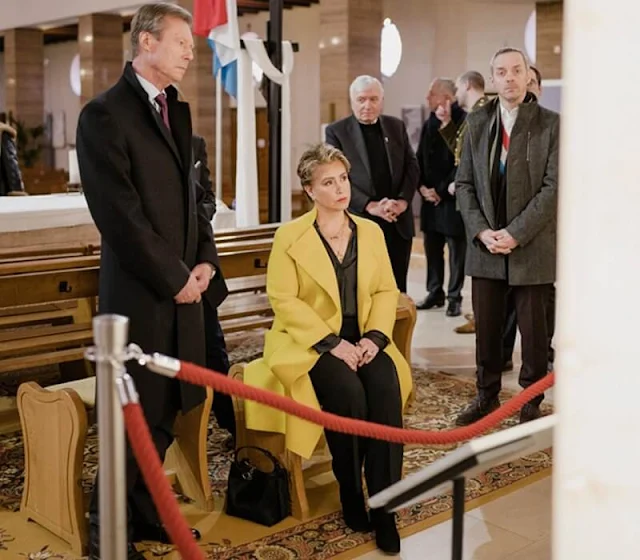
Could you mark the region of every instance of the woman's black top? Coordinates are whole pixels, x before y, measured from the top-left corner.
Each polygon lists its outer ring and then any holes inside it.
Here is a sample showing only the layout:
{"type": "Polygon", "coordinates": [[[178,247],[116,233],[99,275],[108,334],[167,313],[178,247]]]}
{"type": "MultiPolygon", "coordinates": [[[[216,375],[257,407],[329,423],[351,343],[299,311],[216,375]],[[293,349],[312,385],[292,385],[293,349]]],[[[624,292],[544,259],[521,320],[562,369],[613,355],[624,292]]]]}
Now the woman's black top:
{"type": "Polygon", "coordinates": [[[320,232],[317,223],[314,224],[316,231],[323,243],[331,261],[336,275],[339,291],[343,321],[339,335],[331,334],[327,336],[312,347],[319,353],[324,353],[333,349],[344,339],[354,344],[363,337],[370,338],[382,351],[389,343],[388,337],[381,332],[374,329],[361,335],[358,324],[357,291],[357,229],[355,223],[349,219],[349,226],[351,230],[351,235],[342,263],[337,257],[329,244],[320,232]]]}

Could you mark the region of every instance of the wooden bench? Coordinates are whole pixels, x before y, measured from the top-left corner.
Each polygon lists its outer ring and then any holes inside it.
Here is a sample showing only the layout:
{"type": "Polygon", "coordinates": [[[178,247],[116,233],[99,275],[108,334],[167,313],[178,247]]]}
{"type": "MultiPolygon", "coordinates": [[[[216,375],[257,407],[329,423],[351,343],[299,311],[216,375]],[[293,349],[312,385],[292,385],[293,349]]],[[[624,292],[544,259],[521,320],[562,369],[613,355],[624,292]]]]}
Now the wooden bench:
{"type": "MultiPolygon", "coordinates": [[[[99,254],[66,256],[43,255],[39,258],[0,261],[0,302],[19,311],[20,307],[74,301],[81,311],[74,314],[75,323],[83,325],[82,332],[70,337],[67,325],[46,324],[16,331],[5,345],[5,352],[0,351],[0,373],[56,363],[81,365],[85,347],[84,340],[91,340],[91,317],[95,314],[97,306],[99,263],[99,254]],[[11,347],[21,351],[12,356],[11,347]]],[[[264,291],[264,275],[272,241],[268,239],[250,239],[246,241],[225,241],[219,246],[221,265],[229,281],[231,293],[237,295],[264,291]]],[[[261,300],[257,306],[232,297],[222,310],[223,327],[227,333],[237,332],[270,325],[271,320],[265,317],[271,310],[264,305],[265,299],[261,300]]],[[[0,320],[9,323],[24,323],[30,320],[22,316],[11,319],[0,316],[0,320]]],[[[79,370],[64,366],[70,373],[65,380],[76,377],[79,370]]],[[[44,317],[40,317],[38,322],[45,323],[44,317]]]]}
{"type": "MultiPolygon", "coordinates": [[[[305,486],[305,482],[316,476],[332,471],[331,456],[323,436],[310,459],[306,460],[285,448],[284,434],[246,429],[243,400],[232,396],[236,423],[236,443],[237,447],[248,445],[260,447],[267,449],[279,457],[289,474],[293,517],[303,521],[309,518],[310,512],[305,486]]],[[[397,310],[393,338],[395,343],[409,364],[411,364],[411,342],[417,318],[415,303],[406,296],[401,294],[397,310]]],[[[244,364],[237,364],[231,367],[229,375],[237,380],[243,380],[244,364]]]]}
{"type": "MultiPolygon", "coordinates": [[[[69,544],[77,555],[86,554],[88,535],[84,494],[81,486],[84,448],[89,424],[95,405],[95,376],[78,381],[44,388],[33,382],[21,384],[18,391],[18,407],[24,443],[25,463],[25,479],[20,511],[25,518],[41,525],[69,544]]],[[[175,440],[167,452],[164,464],[166,474],[182,494],[193,500],[196,506],[205,511],[213,511],[214,502],[208,474],[207,453],[208,424],[214,392],[207,388],[207,397],[202,405],[177,418],[175,426],[175,440]]]]}

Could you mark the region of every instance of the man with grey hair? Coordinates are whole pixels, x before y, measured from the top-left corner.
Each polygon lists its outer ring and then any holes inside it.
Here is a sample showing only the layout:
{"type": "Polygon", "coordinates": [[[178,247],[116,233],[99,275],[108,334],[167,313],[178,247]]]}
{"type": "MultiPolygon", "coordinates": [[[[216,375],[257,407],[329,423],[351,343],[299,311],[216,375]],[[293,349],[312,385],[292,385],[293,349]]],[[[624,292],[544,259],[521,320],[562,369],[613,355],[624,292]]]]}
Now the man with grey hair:
{"type": "Polygon", "coordinates": [[[412,241],[415,230],[410,206],[417,187],[419,171],[414,152],[410,144],[404,123],[398,118],[382,114],[384,91],[381,82],[372,76],[358,76],[350,86],[352,115],[328,126],[326,130],[326,142],[342,150],[352,166],[349,176],[352,189],[349,209],[355,214],[366,217],[374,221],[382,228],[398,289],[405,294],[407,290],[407,279],[412,241]]]}
{"type": "Polygon", "coordinates": [[[420,168],[420,184],[419,191],[423,199],[421,209],[420,223],[424,238],[424,244],[427,261],[426,298],[417,305],[418,309],[430,309],[444,306],[445,301],[444,284],[445,265],[444,260],[444,248],[446,243],[449,251],[449,280],[447,292],[448,304],[446,314],[452,317],[461,315],[462,292],[464,281],[464,265],[466,241],[463,223],[456,205],[455,195],[447,190],[455,175],[455,162],[454,157],[440,131],[447,126],[457,129],[464,123],[465,113],[455,101],[455,86],[452,80],[444,78],[435,78],[431,84],[426,99],[430,114],[423,126],[417,153],[417,157],[420,168]],[[442,120],[445,112],[453,124],[442,120]]]}
{"type": "MultiPolygon", "coordinates": [[[[158,3],[141,6],[132,20],[131,33],[133,61],[126,64],[122,77],[114,86],[88,103],[81,112],[77,132],[77,146],[80,171],[88,206],[102,238],[99,301],[99,312],[129,316],[129,339],[150,353],[157,352],[205,365],[203,298],[215,309],[225,297],[227,290],[220,272],[211,226],[203,205],[204,190],[193,178],[191,117],[188,104],[179,101],[173,84],[181,81],[193,57],[193,43],[190,13],[174,4],[158,3]]],[[[179,411],[185,413],[203,402],[207,393],[202,388],[157,375],[130,361],[127,366],[134,380],[155,446],[162,461],[173,439],[174,422],[179,411]]],[[[126,455],[126,478],[128,517],[128,559],[143,559],[132,543],[144,540],[170,542],[129,446],[126,455]]],[[[90,507],[89,559],[100,559],[98,488],[96,483],[90,507]]]]}
{"type": "MultiPolygon", "coordinates": [[[[534,96],[527,92],[528,62],[519,49],[503,48],[494,55],[491,65],[491,76],[499,97],[467,116],[467,127],[456,179],[456,190],[468,237],[467,274],[472,277],[472,296],[476,326],[477,396],[456,420],[459,425],[471,424],[498,408],[503,364],[503,340],[507,295],[511,291],[522,337],[522,367],[519,380],[521,387],[527,387],[546,375],[548,354],[547,303],[556,272],[556,211],[558,179],[559,133],[559,114],[539,106],[534,96]]],[[[521,410],[520,421],[525,422],[539,418],[542,395],[527,403],[521,410]]]]}

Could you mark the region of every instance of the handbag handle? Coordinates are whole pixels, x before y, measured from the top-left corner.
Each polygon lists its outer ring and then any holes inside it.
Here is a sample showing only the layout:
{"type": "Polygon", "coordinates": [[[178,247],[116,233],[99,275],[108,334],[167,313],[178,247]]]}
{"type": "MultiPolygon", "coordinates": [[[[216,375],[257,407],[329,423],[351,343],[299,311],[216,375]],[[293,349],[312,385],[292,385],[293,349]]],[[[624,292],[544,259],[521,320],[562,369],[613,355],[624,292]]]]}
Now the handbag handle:
{"type": "Polygon", "coordinates": [[[238,462],[238,456],[241,451],[248,449],[252,449],[260,452],[272,461],[275,470],[283,467],[280,462],[272,453],[265,449],[255,446],[244,446],[239,448],[235,451],[234,458],[234,462],[238,462]]]}

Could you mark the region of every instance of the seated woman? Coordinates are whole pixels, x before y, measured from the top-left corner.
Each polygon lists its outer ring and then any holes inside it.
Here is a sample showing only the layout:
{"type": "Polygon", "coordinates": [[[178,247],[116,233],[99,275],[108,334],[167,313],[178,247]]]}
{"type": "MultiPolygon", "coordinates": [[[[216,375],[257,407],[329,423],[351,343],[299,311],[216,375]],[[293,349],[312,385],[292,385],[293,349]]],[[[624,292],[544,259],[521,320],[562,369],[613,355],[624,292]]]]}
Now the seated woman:
{"type": "MultiPolygon", "coordinates": [[[[411,369],[391,340],[399,295],[382,231],[375,222],[350,215],[346,210],[350,201],[349,164],[342,152],[332,146],[321,144],[305,152],[299,162],[298,173],[302,186],[314,204],[314,210],[280,227],[276,233],[267,271],[267,291],[275,317],[272,329],[266,334],[263,358],[248,365],[245,371],[245,383],[292,395],[296,401],[340,415],[398,427],[403,425],[402,409],[411,389],[411,369]]],[[[326,431],[326,439],[333,458],[333,469],[340,488],[340,495],[345,522],[352,530],[364,532],[375,529],[377,547],[388,553],[399,553],[400,543],[394,516],[374,509],[367,515],[362,480],[363,466],[369,496],[378,493],[401,478],[403,446],[326,431]]],[[[247,400],[246,417],[248,429],[285,432],[287,448],[304,457],[311,456],[322,432],[319,427],[247,400]]]]}

